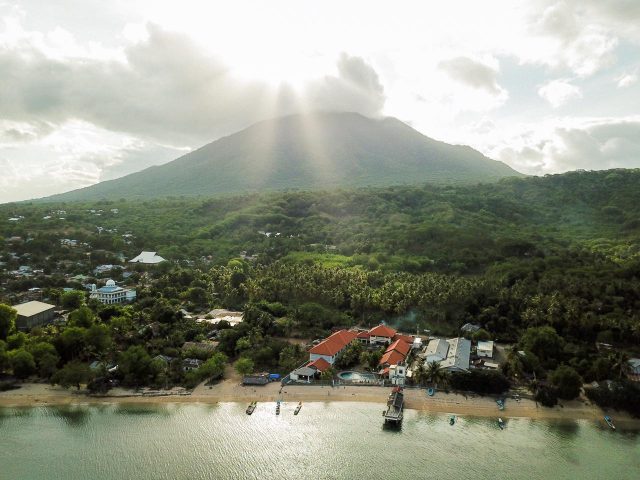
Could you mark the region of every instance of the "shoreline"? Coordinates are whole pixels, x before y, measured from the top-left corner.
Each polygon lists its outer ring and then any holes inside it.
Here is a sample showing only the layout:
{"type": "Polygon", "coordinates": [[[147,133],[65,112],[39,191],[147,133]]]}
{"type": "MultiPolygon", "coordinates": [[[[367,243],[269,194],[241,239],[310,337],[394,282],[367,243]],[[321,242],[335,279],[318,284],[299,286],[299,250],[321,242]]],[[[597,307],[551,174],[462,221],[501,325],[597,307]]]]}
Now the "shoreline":
{"type": "MultiPolygon", "coordinates": [[[[81,405],[137,404],[142,405],[182,404],[197,403],[204,404],[227,403],[274,402],[280,398],[284,402],[311,402],[315,403],[340,402],[378,403],[385,406],[390,388],[374,386],[342,386],[338,387],[290,385],[282,388],[281,394],[279,382],[261,386],[243,386],[232,380],[226,380],[210,387],[200,384],[191,394],[145,395],[129,390],[117,389],[110,396],[92,396],[44,384],[25,384],[19,389],[0,393],[0,408],[81,405]]],[[[479,417],[527,418],[545,420],[592,420],[601,421],[607,413],[613,416],[616,424],[640,429],[640,419],[634,418],[625,412],[607,412],[582,400],[575,400],[550,408],[539,406],[533,400],[523,399],[517,402],[508,398],[504,412],[497,409],[494,397],[466,396],[462,394],[437,392],[434,397],[428,397],[423,389],[405,389],[405,409],[435,413],[479,417]]]]}

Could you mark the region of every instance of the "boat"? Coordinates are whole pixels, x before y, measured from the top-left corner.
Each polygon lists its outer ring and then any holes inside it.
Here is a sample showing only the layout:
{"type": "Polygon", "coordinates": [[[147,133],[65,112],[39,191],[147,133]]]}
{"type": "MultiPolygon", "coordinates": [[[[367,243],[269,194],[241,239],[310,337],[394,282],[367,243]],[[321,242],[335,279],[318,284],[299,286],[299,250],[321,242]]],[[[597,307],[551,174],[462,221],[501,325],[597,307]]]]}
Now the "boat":
{"type": "Polygon", "coordinates": [[[302,407],[302,402],[299,402],[294,411],[294,415],[298,415],[302,407]]]}
{"type": "Polygon", "coordinates": [[[496,402],[498,406],[499,410],[501,410],[501,411],[505,409],[505,405],[503,400],[501,399],[497,399],[496,402]]]}
{"type": "Polygon", "coordinates": [[[498,425],[501,430],[504,430],[505,426],[505,422],[501,419],[503,418],[498,418],[498,425]]]}
{"type": "Polygon", "coordinates": [[[454,425],[456,421],[456,417],[455,415],[451,415],[449,418],[449,422],[452,426],[454,425]]]}
{"type": "Polygon", "coordinates": [[[613,430],[617,429],[616,428],[613,422],[611,417],[607,415],[607,416],[604,417],[604,419],[608,426],[613,430]]]}
{"type": "Polygon", "coordinates": [[[402,422],[403,416],[404,396],[402,387],[398,386],[393,388],[387,402],[387,410],[382,412],[385,420],[385,424],[389,423],[398,425],[402,422]]]}
{"type": "Polygon", "coordinates": [[[247,415],[251,415],[254,411],[257,405],[257,403],[255,400],[254,402],[250,402],[252,403],[247,407],[246,412],[247,415]]]}
{"type": "Polygon", "coordinates": [[[427,390],[427,394],[430,396],[434,396],[435,393],[435,389],[431,387],[430,386],[427,390]]]}
{"type": "Polygon", "coordinates": [[[277,401],[276,410],[276,415],[279,415],[280,413],[281,405],[280,400],[277,401]]]}

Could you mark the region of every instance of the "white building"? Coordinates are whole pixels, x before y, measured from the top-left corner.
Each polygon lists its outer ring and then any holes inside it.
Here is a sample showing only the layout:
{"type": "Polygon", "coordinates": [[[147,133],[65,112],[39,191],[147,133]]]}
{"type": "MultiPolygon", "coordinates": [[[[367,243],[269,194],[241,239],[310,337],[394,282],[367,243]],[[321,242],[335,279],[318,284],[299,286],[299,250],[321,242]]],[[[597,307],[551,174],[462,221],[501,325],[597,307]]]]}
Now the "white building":
{"type": "Polygon", "coordinates": [[[492,358],[494,349],[494,341],[479,341],[477,347],[477,353],[478,357],[485,358],[492,358]]]}
{"type": "Polygon", "coordinates": [[[129,263],[138,263],[156,265],[166,260],[155,252],[152,252],[142,251],[139,255],[129,261],[129,263]]]}
{"type": "Polygon", "coordinates": [[[401,364],[393,365],[389,366],[389,378],[393,385],[398,385],[402,386],[405,384],[405,380],[407,375],[407,366],[403,363],[401,364]]]}
{"type": "Polygon", "coordinates": [[[115,281],[111,280],[108,280],[105,286],[100,288],[96,288],[96,284],[92,285],[92,289],[90,295],[90,299],[95,299],[104,304],[113,304],[122,303],[135,300],[136,296],[136,291],[133,289],[124,288],[116,285],[115,281]]]}

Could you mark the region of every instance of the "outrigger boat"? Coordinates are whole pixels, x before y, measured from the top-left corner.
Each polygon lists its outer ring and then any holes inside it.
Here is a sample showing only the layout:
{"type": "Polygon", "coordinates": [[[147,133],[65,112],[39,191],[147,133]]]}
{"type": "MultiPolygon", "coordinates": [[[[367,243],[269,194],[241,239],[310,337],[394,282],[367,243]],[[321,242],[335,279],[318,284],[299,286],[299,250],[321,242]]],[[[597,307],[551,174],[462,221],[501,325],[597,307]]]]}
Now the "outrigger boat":
{"type": "Polygon", "coordinates": [[[455,415],[451,415],[449,418],[449,422],[452,426],[454,425],[456,421],[456,417],[455,415]]]}
{"type": "Polygon", "coordinates": [[[435,389],[431,387],[430,386],[427,390],[427,394],[430,396],[434,396],[435,393],[435,389]]]}
{"type": "Polygon", "coordinates": [[[604,417],[604,419],[608,426],[613,430],[617,429],[616,428],[613,422],[611,417],[607,415],[607,416],[604,417]]]}
{"type": "Polygon", "coordinates": [[[503,400],[501,399],[497,399],[496,402],[498,406],[499,410],[503,411],[505,409],[505,405],[503,400]]]}
{"type": "Polygon", "coordinates": [[[498,418],[498,425],[501,430],[504,430],[505,426],[505,422],[501,419],[503,418],[498,418]]]}
{"type": "Polygon", "coordinates": [[[277,401],[276,410],[276,415],[279,415],[280,413],[281,403],[280,405],[280,400],[277,401]]]}
{"type": "Polygon", "coordinates": [[[294,411],[294,415],[298,415],[302,407],[302,402],[299,402],[294,411]]]}
{"type": "Polygon", "coordinates": [[[257,405],[257,403],[255,400],[254,402],[250,402],[252,403],[247,407],[246,412],[247,415],[251,415],[254,411],[257,405]]]}

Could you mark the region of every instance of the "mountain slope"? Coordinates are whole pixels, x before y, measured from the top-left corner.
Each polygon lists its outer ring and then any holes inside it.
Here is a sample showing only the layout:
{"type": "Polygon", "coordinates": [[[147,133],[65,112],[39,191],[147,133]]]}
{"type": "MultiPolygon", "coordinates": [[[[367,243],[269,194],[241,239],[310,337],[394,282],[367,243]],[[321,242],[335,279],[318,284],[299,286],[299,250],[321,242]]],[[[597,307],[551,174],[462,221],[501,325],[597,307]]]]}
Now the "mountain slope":
{"type": "Polygon", "coordinates": [[[306,189],[345,186],[367,186],[430,182],[466,182],[489,181],[504,177],[522,175],[503,163],[492,160],[467,146],[454,146],[428,138],[397,119],[389,118],[376,120],[352,113],[319,113],[311,115],[295,115],[261,122],[235,134],[220,139],[164,165],[152,167],[127,176],[49,198],[51,200],[88,200],[104,198],[137,198],[177,195],[204,195],[297,188],[306,189]]]}

